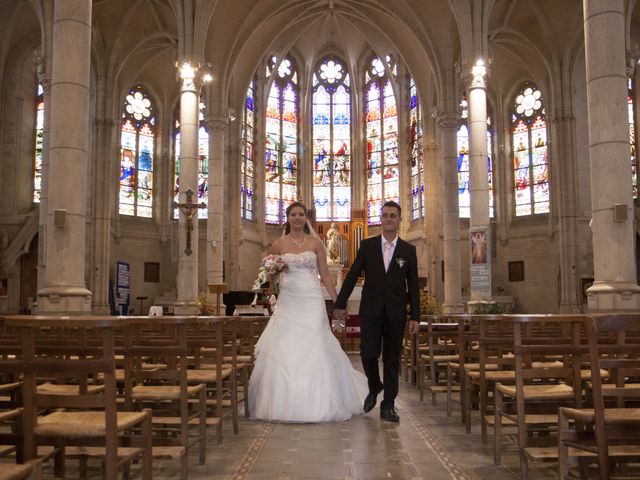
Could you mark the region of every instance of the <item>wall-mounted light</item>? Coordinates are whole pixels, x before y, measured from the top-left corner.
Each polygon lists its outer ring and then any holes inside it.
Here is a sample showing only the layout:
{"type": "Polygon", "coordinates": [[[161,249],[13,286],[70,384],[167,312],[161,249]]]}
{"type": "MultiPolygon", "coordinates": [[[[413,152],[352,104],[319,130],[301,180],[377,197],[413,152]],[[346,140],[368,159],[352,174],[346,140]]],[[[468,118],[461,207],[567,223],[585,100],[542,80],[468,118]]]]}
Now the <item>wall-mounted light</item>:
{"type": "Polygon", "coordinates": [[[188,62],[185,62],[180,68],[180,77],[183,79],[192,79],[195,77],[196,71],[188,62]]]}
{"type": "Polygon", "coordinates": [[[472,74],[475,76],[480,76],[484,77],[485,76],[487,72],[485,63],[483,59],[482,58],[478,58],[475,64],[472,69],[472,74]]]}

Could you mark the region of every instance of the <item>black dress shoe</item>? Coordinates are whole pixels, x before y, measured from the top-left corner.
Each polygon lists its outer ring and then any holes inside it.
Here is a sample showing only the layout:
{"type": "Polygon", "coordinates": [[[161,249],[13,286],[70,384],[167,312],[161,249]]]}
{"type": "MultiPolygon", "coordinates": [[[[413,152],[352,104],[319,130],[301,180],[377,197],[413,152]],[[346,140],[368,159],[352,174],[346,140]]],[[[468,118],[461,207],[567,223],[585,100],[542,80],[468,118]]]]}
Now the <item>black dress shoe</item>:
{"type": "Polygon", "coordinates": [[[372,410],[375,406],[377,402],[377,395],[384,390],[382,384],[377,391],[373,392],[370,391],[366,398],[365,399],[363,407],[364,408],[364,412],[366,413],[372,410]]]}
{"type": "Polygon", "coordinates": [[[392,422],[399,422],[400,418],[396,412],[394,407],[381,407],[380,416],[381,419],[392,422]]]}

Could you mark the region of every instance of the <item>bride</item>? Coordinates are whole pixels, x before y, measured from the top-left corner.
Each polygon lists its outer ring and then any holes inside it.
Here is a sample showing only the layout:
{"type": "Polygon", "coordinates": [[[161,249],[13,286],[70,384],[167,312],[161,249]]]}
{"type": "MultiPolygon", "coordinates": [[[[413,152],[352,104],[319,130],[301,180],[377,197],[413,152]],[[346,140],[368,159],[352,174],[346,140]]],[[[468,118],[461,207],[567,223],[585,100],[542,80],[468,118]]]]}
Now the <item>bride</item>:
{"type": "Polygon", "coordinates": [[[336,290],[328,270],[324,246],[318,238],[310,235],[305,205],[295,201],[286,210],[287,222],[285,234],[273,244],[271,253],[282,256],[289,268],[280,277],[280,292],[273,315],[256,345],[256,363],[249,382],[249,405],[251,418],[272,421],[301,422],[327,422],[348,420],[352,415],[363,413],[362,401],[368,392],[366,378],[354,369],[330,329],[320,277],[333,301],[337,298],[336,290]]]}

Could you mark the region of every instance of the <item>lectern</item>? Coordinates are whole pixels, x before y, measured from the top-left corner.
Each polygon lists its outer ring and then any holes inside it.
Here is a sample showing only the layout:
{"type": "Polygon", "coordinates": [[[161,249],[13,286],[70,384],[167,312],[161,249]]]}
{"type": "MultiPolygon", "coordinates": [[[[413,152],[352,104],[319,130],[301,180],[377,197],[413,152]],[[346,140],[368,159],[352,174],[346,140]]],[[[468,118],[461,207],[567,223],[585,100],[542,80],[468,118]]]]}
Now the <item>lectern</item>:
{"type": "Polygon", "coordinates": [[[216,315],[221,315],[220,310],[221,299],[221,295],[229,292],[229,287],[225,284],[208,284],[208,289],[210,294],[216,294],[216,315]]]}

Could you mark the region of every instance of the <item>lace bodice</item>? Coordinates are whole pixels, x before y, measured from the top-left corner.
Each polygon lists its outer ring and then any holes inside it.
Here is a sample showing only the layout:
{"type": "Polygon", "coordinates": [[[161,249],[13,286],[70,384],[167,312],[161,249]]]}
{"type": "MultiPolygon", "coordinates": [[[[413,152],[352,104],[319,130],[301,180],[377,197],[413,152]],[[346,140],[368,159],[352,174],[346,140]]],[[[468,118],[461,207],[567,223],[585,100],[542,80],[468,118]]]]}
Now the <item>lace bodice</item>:
{"type": "Polygon", "coordinates": [[[286,253],[282,255],[283,258],[291,270],[292,269],[301,269],[308,270],[317,271],[317,262],[316,255],[314,251],[306,251],[299,254],[291,253],[286,253]]]}

